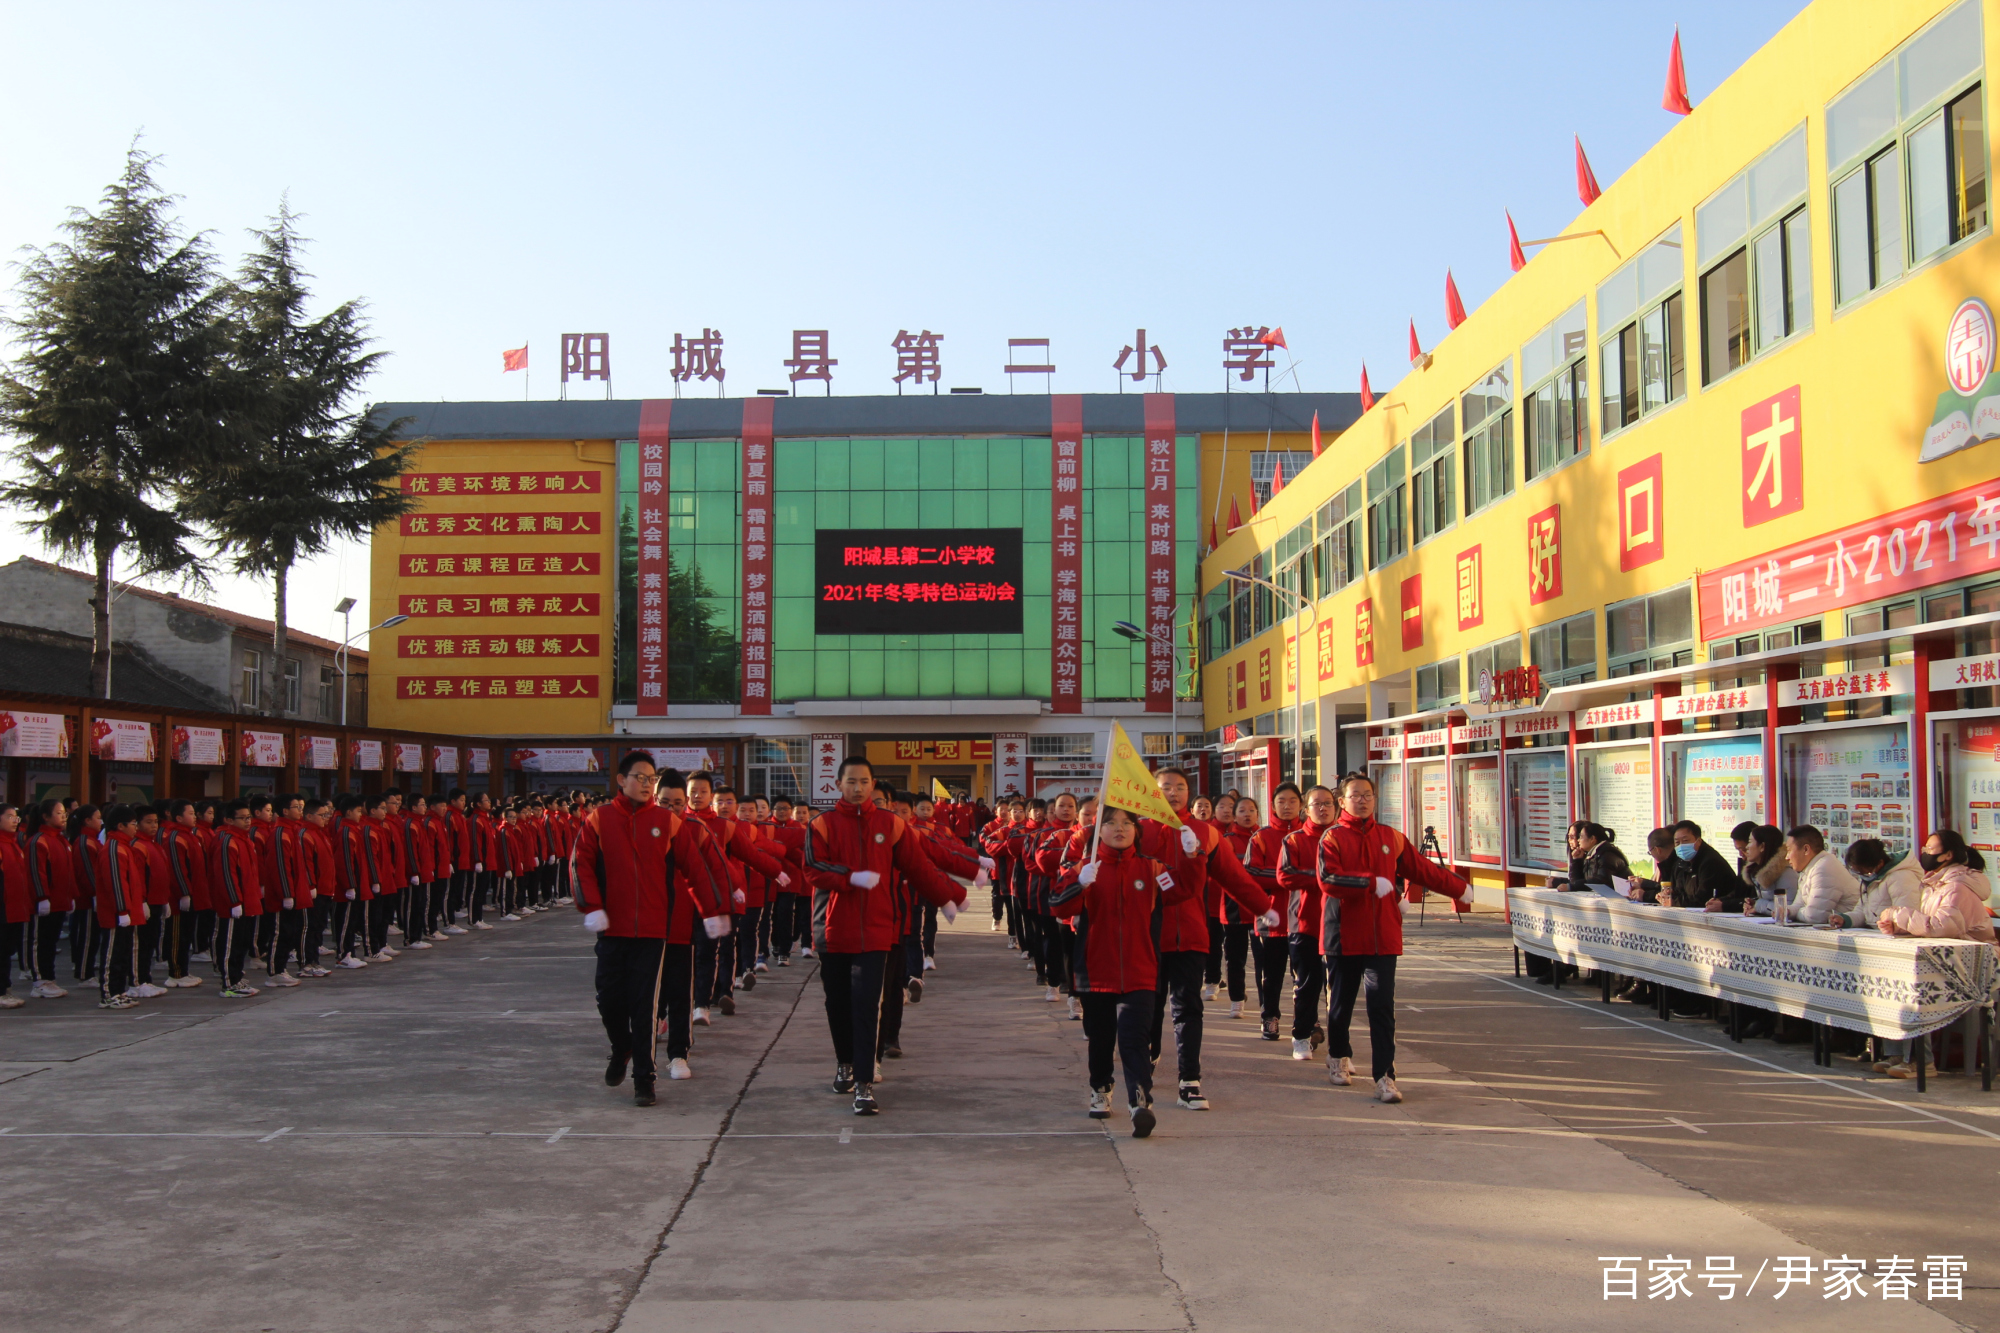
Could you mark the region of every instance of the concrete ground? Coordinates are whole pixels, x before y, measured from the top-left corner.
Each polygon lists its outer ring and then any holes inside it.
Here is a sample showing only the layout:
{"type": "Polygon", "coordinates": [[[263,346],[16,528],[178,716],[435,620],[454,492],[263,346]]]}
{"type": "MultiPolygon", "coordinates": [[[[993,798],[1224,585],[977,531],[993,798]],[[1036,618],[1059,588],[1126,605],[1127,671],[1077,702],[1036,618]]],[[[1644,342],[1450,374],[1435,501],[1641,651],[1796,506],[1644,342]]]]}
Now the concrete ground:
{"type": "Polygon", "coordinates": [[[1151,1140],[1086,1119],[1082,1037],[979,914],[944,932],[929,993],[911,1010],[874,1119],[856,1118],[828,1086],[832,1060],[812,967],[772,970],[717,1028],[697,1031],[696,1074],[645,1111],[600,1082],[605,1041],[591,1006],[589,941],[564,910],[379,966],[230,1004],[210,986],[107,1013],[82,992],[0,1015],[0,1328],[278,1333],[623,1330],[633,1333],[1334,1329],[1753,1328],[2000,1330],[2000,1256],[1993,1189],[2000,1170],[2000,1096],[1945,1076],[1927,1094],[1769,1042],[1729,1043],[1716,1028],[1517,980],[1497,917],[1414,929],[1399,985],[1401,1106],[1383,1106],[1210,1008],[1204,1115],[1163,1105],[1151,1140]],[[1824,1259],[1965,1255],[1964,1299],[1913,1300],[1823,1296],[1824,1259]],[[1601,1255],[1692,1260],[1689,1296],[1605,1300],[1601,1255]],[[1729,1256],[1750,1288],[1724,1302],[1700,1278],[1706,1262],[1729,1256]],[[1813,1281],[1773,1298],[1784,1257],[1809,1258],[1813,1281]]]}

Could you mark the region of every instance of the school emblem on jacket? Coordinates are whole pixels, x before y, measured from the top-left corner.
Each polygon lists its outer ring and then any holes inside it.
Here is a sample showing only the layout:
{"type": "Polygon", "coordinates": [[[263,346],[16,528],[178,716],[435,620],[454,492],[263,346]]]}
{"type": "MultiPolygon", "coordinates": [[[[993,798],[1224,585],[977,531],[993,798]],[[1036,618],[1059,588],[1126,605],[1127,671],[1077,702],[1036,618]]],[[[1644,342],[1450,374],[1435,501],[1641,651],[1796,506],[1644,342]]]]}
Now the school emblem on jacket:
{"type": "Polygon", "coordinates": [[[661,830],[657,827],[652,827],[650,830],[650,835],[656,838],[661,836],[661,830]]]}
{"type": "Polygon", "coordinates": [[[1381,846],[1381,850],[1384,855],[1390,855],[1390,848],[1385,844],[1381,846]]]}
{"type": "Polygon", "coordinates": [[[883,843],[885,839],[883,834],[878,832],[874,836],[874,842],[878,844],[883,843]]]}

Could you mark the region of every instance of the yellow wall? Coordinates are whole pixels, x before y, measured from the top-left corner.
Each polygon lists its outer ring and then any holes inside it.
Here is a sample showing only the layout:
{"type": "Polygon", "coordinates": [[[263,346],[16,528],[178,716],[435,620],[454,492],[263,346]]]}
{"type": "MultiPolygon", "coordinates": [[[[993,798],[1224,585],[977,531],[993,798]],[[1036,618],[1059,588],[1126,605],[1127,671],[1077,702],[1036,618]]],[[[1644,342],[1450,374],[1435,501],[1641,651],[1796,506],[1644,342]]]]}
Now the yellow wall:
{"type": "MultiPolygon", "coordinates": [[[[1218,432],[1201,435],[1200,503],[1201,507],[1200,546],[1206,550],[1212,517],[1218,537],[1227,533],[1231,498],[1236,499],[1240,517],[1248,521],[1252,509],[1251,454],[1269,451],[1311,453],[1310,433],[1233,432],[1226,436],[1218,432]]],[[[1322,447],[1330,449],[1339,433],[1334,427],[1322,425],[1322,447]]],[[[1285,480],[1288,488],[1292,479],[1288,474],[1285,480]]]]}
{"type": "Polygon", "coordinates": [[[370,715],[376,726],[464,733],[571,734],[607,731],[612,688],[615,476],[610,447],[602,442],[445,442],[426,445],[405,489],[420,489],[426,533],[404,533],[402,523],[377,529],[372,546],[372,608],[377,622],[410,607],[406,599],[418,598],[433,612],[439,598],[450,598],[456,613],[474,596],[490,609],[494,598],[533,599],[532,615],[421,615],[371,636],[370,715]],[[551,533],[517,534],[523,515],[543,520],[555,515],[594,514],[596,531],[551,533]],[[545,574],[545,562],[561,554],[573,570],[578,555],[595,555],[596,574],[545,574]],[[578,596],[596,598],[595,614],[542,614],[553,597],[572,610],[578,596]],[[510,574],[467,576],[461,572],[470,557],[488,569],[495,556],[509,560],[510,574]],[[456,482],[447,493],[444,478],[486,477],[475,494],[456,482]],[[597,489],[579,494],[572,489],[579,474],[595,476],[597,489]],[[524,555],[535,557],[536,571],[528,576],[510,570],[524,555]],[[487,535],[466,535],[467,517],[480,517],[487,535]],[[495,515],[508,517],[506,536],[490,533],[495,515]],[[449,698],[435,698],[439,678],[454,681],[449,698]],[[404,572],[411,557],[428,561],[422,574],[404,572]],[[579,656],[571,650],[595,636],[595,652],[579,656]],[[594,682],[594,696],[576,694],[578,680],[594,682]],[[466,676],[477,681],[477,697],[464,698],[466,676]],[[409,698],[410,681],[426,681],[423,695],[409,698]],[[476,660],[462,655],[469,639],[481,650],[476,660]],[[454,562],[449,576],[436,572],[440,558],[454,562]],[[508,478],[504,492],[489,481],[495,474],[508,478]],[[439,533],[440,517],[452,520],[452,533],[439,533]],[[527,657],[516,652],[523,639],[535,650],[527,657]],[[553,493],[551,478],[565,478],[563,491],[553,493]],[[560,694],[545,694],[551,680],[560,682],[560,694]],[[503,682],[504,697],[493,697],[494,681],[503,682]],[[490,654],[496,641],[505,645],[503,656],[490,654]],[[542,655],[553,639],[559,654],[542,655]],[[531,681],[529,697],[515,697],[531,681]],[[441,641],[452,650],[439,656],[441,641]]]}
{"type": "MultiPolygon", "coordinates": [[[[1202,565],[1203,592],[1281,536],[1505,359],[1515,367],[1515,492],[1319,603],[1318,617],[1335,625],[1335,674],[1318,683],[1309,645],[1307,699],[1405,671],[1611,602],[1677,585],[1702,570],[1742,559],[2000,475],[2000,443],[1988,442],[1927,465],[1915,461],[1945,379],[1941,347],[1947,318],[1966,296],[2000,299],[2000,250],[1990,229],[1835,314],[1824,110],[1827,103],[1948,5],[1935,0],[1819,0],[1788,25],[1581,213],[1553,233],[1603,229],[1618,252],[1596,238],[1548,245],[1436,347],[1430,367],[1408,373],[1251,525],[1230,538],[1202,565]],[[1704,389],[1701,383],[1695,208],[1801,123],[1807,125],[1814,326],[1704,389]],[[1677,223],[1683,228],[1689,385],[1683,399],[1603,441],[1600,436],[1596,285],[1677,223]],[[1587,455],[1523,486],[1519,348],[1582,297],[1588,297],[1592,447],[1587,455]],[[1743,409],[1792,385],[1801,385],[1806,504],[1802,511],[1749,528],[1742,521],[1740,419],[1743,409]],[[1615,474],[1655,453],[1663,457],[1665,558],[1628,574],[1619,572],[1615,474]],[[1529,605],[1527,516],[1558,502],[1562,506],[1564,591],[1558,600],[1529,605]],[[1484,550],[1484,625],[1459,633],[1452,593],[1456,554],[1478,543],[1484,550]],[[1424,646],[1403,653],[1395,625],[1400,581],[1420,572],[1424,587],[1424,646]],[[1375,666],[1357,670],[1352,646],[1356,604],[1374,599],[1375,666]]],[[[1280,662],[1275,628],[1205,667],[1206,720],[1211,728],[1291,703],[1288,688],[1263,703],[1256,688],[1260,653],[1280,662]],[[1250,704],[1239,711],[1225,685],[1238,661],[1249,662],[1250,704]]],[[[1987,70],[1999,69],[2000,6],[1988,0],[1984,13],[1987,70]]],[[[1990,93],[1985,106],[1989,151],[1996,107],[1990,93]]],[[[1838,613],[1828,616],[1827,637],[1845,632],[1838,613]]],[[[1598,616],[1599,674],[1603,674],[1604,624],[1598,616]]]]}

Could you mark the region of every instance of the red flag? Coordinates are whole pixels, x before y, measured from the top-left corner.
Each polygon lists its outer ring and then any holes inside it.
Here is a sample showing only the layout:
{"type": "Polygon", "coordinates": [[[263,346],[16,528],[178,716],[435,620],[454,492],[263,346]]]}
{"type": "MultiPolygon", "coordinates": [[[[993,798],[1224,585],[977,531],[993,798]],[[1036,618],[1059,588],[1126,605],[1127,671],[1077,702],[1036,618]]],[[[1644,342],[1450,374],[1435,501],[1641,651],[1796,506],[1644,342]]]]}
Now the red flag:
{"type": "Polygon", "coordinates": [[[1423,353],[1414,326],[1413,318],[1409,326],[1409,358],[1413,365],[1422,359],[1423,353]]]}
{"type": "Polygon", "coordinates": [[[1241,527],[1242,523],[1236,497],[1232,495],[1230,503],[1229,520],[1228,532],[1232,533],[1241,527]]]}
{"type": "Polygon", "coordinates": [[[1445,291],[1448,329],[1454,330],[1464,322],[1467,316],[1452,274],[1448,268],[1445,291]]]}
{"type": "Polygon", "coordinates": [[[1261,505],[1258,499],[1254,483],[1249,497],[1250,509],[1250,517],[1256,517],[1260,511],[1261,505]]]}
{"type": "Polygon", "coordinates": [[[1370,386],[1366,367],[1364,362],[1361,370],[1360,397],[1363,412],[1372,408],[1375,402],[1375,397],[1370,386]]]}
{"type": "Polygon", "coordinates": [[[524,345],[516,349],[503,350],[503,374],[515,371],[524,371],[528,369],[528,345],[524,345]]]}
{"type": "Polygon", "coordinates": [[[1212,552],[1215,549],[1220,545],[1215,521],[1212,517],[1209,539],[1209,547],[1212,552]]]}
{"type": "Polygon", "coordinates": [[[1260,337],[1259,341],[1263,346],[1284,348],[1289,351],[1285,338],[1283,330],[1281,326],[1267,332],[1260,337]]]}
{"type": "Polygon", "coordinates": [[[1577,183],[1579,198],[1586,207],[1595,202],[1602,193],[1580,142],[1580,135],[1575,140],[1575,148],[1577,183]]]}
{"type": "Polygon", "coordinates": [[[1688,93],[1679,33],[1676,26],[1671,48],[1669,64],[1662,104],[1662,108],[1680,115],[1690,115],[1693,108],[1688,93]]]}
{"type": "Polygon", "coordinates": [[[1282,490],[1284,486],[1282,459],[1275,461],[1273,479],[1271,485],[1271,495],[1274,499],[1282,490]]]}
{"type": "Polygon", "coordinates": [[[1507,212],[1509,240],[1510,263],[1512,271],[1519,272],[1524,268],[1527,262],[1515,225],[1511,217],[1511,212],[1507,212]]]}
{"type": "Polygon", "coordinates": [[[1320,457],[1323,451],[1323,445],[1318,412],[1315,409],[1311,429],[1311,449],[1314,459],[1320,457]]]}

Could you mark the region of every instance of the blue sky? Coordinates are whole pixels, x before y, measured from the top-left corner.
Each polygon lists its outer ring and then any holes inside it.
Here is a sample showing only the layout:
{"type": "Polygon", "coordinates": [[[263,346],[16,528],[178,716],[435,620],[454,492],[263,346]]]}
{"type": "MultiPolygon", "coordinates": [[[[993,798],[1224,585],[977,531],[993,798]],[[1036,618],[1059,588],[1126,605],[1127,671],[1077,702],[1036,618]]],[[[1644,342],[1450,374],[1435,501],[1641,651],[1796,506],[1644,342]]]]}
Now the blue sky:
{"type": "MultiPolygon", "coordinates": [[[[668,394],[672,335],[720,328],[731,395],[780,386],[793,328],[830,329],[838,393],[890,393],[897,330],[941,332],[945,383],[1002,391],[1008,337],[1051,337],[1058,391],[1114,391],[1113,359],[1139,326],[1167,353],[1166,389],[1219,390],[1222,333],[1247,322],[1284,327],[1303,389],[1352,391],[1363,359],[1393,383],[1412,316],[1427,347],[1442,335],[1446,267],[1471,308],[1508,277],[1503,210],[1530,236],[1553,234],[1577,211],[1569,137],[1579,133],[1606,186],[1674,123],[1659,105],[1669,43],[1678,23],[1696,101],[1803,8],[1801,0],[1600,4],[1193,5],[1172,3],[676,4],[37,5],[9,0],[0,9],[15,59],[0,86],[0,253],[50,241],[68,206],[94,203],[136,130],[162,159],[159,177],[230,267],[286,190],[314,243],[308,258],[325,301],[365,297],[389,361],[370,393],[379,400],[519,398],[523,377],[500,374],[500,350],[530,341],[535,397],[554,397],[557,340],[564,331],[609,331],[618,397],[668,394]]],[[[326,634],[339,595],[367,596],[366,551],[355,547],[301,570],[292,600],[295,628],[326,634]]],[[[224,577],[216,600],[268,615],[266,588],[224,577]]],[[[39,549],[9,522],[0,534],[0,560],[39,549]]]]}

